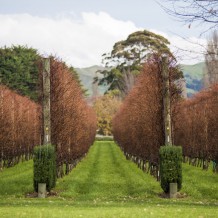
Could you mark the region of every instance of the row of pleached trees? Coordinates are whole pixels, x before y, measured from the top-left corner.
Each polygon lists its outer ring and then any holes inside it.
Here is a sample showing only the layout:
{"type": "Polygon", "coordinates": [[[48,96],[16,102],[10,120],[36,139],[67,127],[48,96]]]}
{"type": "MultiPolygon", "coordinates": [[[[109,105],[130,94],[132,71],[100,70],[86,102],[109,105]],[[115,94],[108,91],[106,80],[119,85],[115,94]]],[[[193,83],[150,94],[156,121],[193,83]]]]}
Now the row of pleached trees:
{"type": "Polygon", "coordinates": [[[89,147],[94,143],[97,126],[97,119],[94,110],[85,102],[81,88],[76,79],[74,74],[72,74],[68,67],[64,64],[52,58],[51,61],[51,143],[56,146],[57,161],[58,171],[58,176],[62,176],[66,173],[68,173],[87,152],[89,147]]]}
{"type": "Polygon", "coordinates": [[[177,105],[175,109],[178,112],[175,114],[174,137],[175,144],[182,145],[183,151],[184,156],[189,157],[189,161],[194,165],[199,165],[206,169],[207,169],[209,161],[213,161],[214,171],[217,171],[218,159],[218,109],[218,85],[213,85],[208,89],[200,92],[190,99],[183,101],[177,105]]]}
{"type": "MultiPolygon", "coordinates": [[[[159,149],[165,142],[163,112],[163,101],[164,91],[162,73],[162,62],[160,57],[154,57],[145,64],[142,72],[138,77],[136,84],[126,98],[117,114],[115,116],[113,120],[113,130],[114,138],[124,152],[127,158],[132,158],[139,166],[155,175],[158,176],[159,153],[159,149]],[[149,165],[146,164],[148,161],[149,165]]],[[[171,103],[174,104],[179,98],[179,94],[180,90],[176,88],[174,81],[177,76],[176,76],[179,72],[177,68],[172,64],[167,63],[171,81],[171,103]]]]}
{"type": "Polygon", "coordinates": [[[40,127],[41,123],[40,119],[41,107],[37,104],[26,97],[21,96],[4,86],[0,86],[0,168],[9,167],[14,165],[20,161],[25,159],[28,160],[32,155],[34,145],[40,144],[40,127]]]}
{"type": "MultiPolygon", "coordinates": [[[[153,174],[158,177],[159,163],[159,148],[165,144],[163,111],[163,96],[165,96],[161,71],[162,71],[162,65],[160,60],[152,59],[144,65],[143,70],[138,78],[135,86],[125,99],[120,109],[115,116],[113,120],[113,132],[115,140],[124,152],[127,158],[131,158],[144,170],[150,171],[153,174]]],[[[189,159],[190,163],[202,165],[206,169],[210,161],[213,161],[214,169],[216,172],[218,163],[218,110],[218,86],[216,85],[207,90],[201,92],[191,99],[186,100],[182,98],[179,86],[180,82],[173,82],[177,77],[178,70],[169,62],[168,67],[170,75],[171,108],[172,122],[172,139],[174,145],[182,146],[183,150],[184,160],[189,159]]]]}
{"type": "MultiPolygon", "coordinates": [[[[157,58],[152,58],[145,64],[142,72],[139,76],[135,86],[126,98],[123,104],[113,120],[113,132],[115,141],[119,144],[128,158],[133,158],[144,170],[148,161],[151,173],[157,173],[159,161],[159,149],[164,143],[163,110],[163,101],[164,91],[161,73],[162,69],[161,61],[157,58]]],[[[56,146],[57,156],[58,175],[62,176],[70,171],[80,159],[84,156],[95,139],[96,127],[96,117],[92,108],[87,105],[83,98],[81,89],[74,76],[65,64],[52,58],[51,61],[51,132],[52,144],[56,146]]],[[[218,86],[214,85],[210,89],[201,92],[193,98],[188,100],[181,100],[176,85],[173,81],[177,78],[178,69],[169,64],[168,69],[170,73],[171,88],[171,101],[173,120],[172,124],[173,128],[173,140],[174,144],[182,146],[184,156],[189,157],[191,162],[207,167],[209,160],[218,163],[218,149],[217,145],[218,137],[218,116],[217,112],[218,102],[218,86]]],[[[41,145],[42,131],[42,110],[40,105],[32,101],[27,97],[21,96],[4,86],[0,86],[0,168],[5,167],[12,166],[22,160],[31,158],[34,145],[41,145]]]]}
{"type": "MultiPolygon", "coordinates": [[[[96,115],[92,108],[85,102],[81,88],[75,76],[69,68],[63,63],[51,57],[51,141],[56,149],[58,172],[58,176],[62,176],[70,171],[81,158],[85,155],[95,139],[96,129],[96,115]]],[[[42,91],[37,104],[26,97],[21,96],[4,86],[0,86],[0,160],[1,168],[12,166],[22,160],[31,158],[34,146],[42,144],[43,140],[43,131],[42,108],[41,103],[42,91]]],[[[39,84],[42,84],[42,68],[39,77],[39,84]]]]}

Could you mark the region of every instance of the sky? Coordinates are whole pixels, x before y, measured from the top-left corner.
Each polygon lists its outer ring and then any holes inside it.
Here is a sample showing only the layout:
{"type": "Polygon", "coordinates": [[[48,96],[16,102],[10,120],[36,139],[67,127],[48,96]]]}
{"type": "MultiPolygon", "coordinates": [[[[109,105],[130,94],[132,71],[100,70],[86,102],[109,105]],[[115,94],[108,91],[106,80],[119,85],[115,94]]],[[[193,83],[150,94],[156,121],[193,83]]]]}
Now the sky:
{"type": "Polygon", "coordinates": [[[145,29],[161,35],[168,39],[171,43],[170,48],[175,54],[179,63],[188,64],[193,64],[205,60],[202,54],[206,44],[206,39],[200,35],[202,31],[199,26],[192,25],[191,28],[186,24],[180,22],[166,13],[158,3],[160,3],[166,6],[165,0],[6,0],[0,0],[0,47],[16,45],[23,45],[37,49],[42,56],[55,55],[73,67],[87,67],[101,64],[102,54],[112,51],[114,43],[121,40],[125,40],[128,35],[136,31],[145,29]]]}

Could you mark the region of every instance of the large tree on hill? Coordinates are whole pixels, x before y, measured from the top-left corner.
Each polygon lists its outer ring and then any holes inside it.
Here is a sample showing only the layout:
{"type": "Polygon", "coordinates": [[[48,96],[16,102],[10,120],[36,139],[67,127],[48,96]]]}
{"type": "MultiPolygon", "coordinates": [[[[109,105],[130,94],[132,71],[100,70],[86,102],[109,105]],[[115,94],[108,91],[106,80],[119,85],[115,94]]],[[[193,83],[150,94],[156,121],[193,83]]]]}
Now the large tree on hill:
{"type": "Polygon", "coordinates": [[[106,70],[99,72],[103,74],[103,78],[101,79],[95,78],[99,85],[105,84],[109,85],[109,90],[119,90],[122,97],[126,95],[132,87],[134,85],[136,76],[140,73],[143,65],[149,57],[155,53],[162,55],[164,54],[173,57],[173,56],[168,47],[169,43],[170,44],[168,40],[162,36],[146,30],[135,32],[129,35],[126,40],[120,41],[114,44],[112,51],[108,54],[103,54],[103,64],[110,70],[106,70]]]}
{"type": "Polygon", "coordinates": [[[207,30],[212,29],[216,29],[218,25],[218,1],[216,0],[165,0],[166,5],[163,6],[163,3],[161,3],[166,12],[171,15],[178,18],[181,21],[187,23],[190,27],[192,23],[205,24],[207,24],[207,30]]]}

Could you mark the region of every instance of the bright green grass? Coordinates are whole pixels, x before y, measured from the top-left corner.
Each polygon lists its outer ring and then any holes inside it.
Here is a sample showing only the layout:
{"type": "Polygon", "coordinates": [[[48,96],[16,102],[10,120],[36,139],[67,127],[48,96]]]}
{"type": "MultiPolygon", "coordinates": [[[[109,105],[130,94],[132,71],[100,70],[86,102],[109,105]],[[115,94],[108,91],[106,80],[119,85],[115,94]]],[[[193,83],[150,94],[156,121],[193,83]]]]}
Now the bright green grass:
{"type": "Polygon", "coordinates": [[[118,146],[115,146],[114,143],[108,142],[98,142],[93,146],[91,147],[90,152],[88,157],[82,161],[81,165],[76,168],[70,175],[58,181],[57,190],[64,190],[60,195],[64,197],[73,197],[78,200],[82,200],[93,199],[100,200],[104,199],[111,200],[121,200],[125,201],[129,199],[136,198],[142,199],[147,198],[152,198],[161,192],[160,186],[158,182],[156,182],[154,178],[144,173],[136,167],[134,163],[127,161],[118,146]]]}
{"type": "Polygon", "coordinates": [[[20,163],[17,165],[13,167],[6,169],[3,170],[3,172],[0,172],[0,199],[3,197],[11,196],[22,197],[26,193],[33,191],[33,164],[32,159],[31,161],[20,163]]]}
{"type": "Polygon", "coordinates": [[[195,199],[209,201],[213,200],[217,202],[218,202],[218,174],[214,174],[210,168],[207,172],[201,169],[203,168],[193,167],[195,166],[190,166],[187,164],[183,164],[183,185],[182,192],[188,193],[187,194],[191,197],[189,198],[195,199]]]}
{"type": "Polygon", "coordinates": [[[32,182],[32,161],[26,162],[9,169],[7,169],[0,173],[0,217],[63,217],[137,217],[214,217],[218,217],[218,176],[209,171],[205,172],[200,169],[184,164],[183,169],[183,175],[184,179],[182,192],[190,195],[186,198],[182,199],[163,199],[157,196],[161,191],[159,184],[154,178],[138,169],[135,164],[126,160],[119,148],[112,142],[97,142],[90,150],[88,154],[68,176],[58,180],[56,190],[59,194],[55,197],[50,197],[46,199],[39,199],[25,198],[24,193],[33,191],[32,182]]]}
{"type": "Polygon", "coordinates": [[[25,217],[37,218],[42,217],[50,218],[51,217],[63,218],[74,217],[72,218],[81,217],[101,218],[104,217],[121,217],[126,218],[152,217],[157,218],[157,217],[188,218],[212,217],[216,218],[218,215],[217,208],[214,206],[191,204],[176,204],[168,202],[167,203],[159,202],[144,202],[140,204],[133,203],[131,204],[115,204],[109,203],[106,205],[100,205],[92,203],[86,204],[80,203],[76,204],[69,201],[65,202],[61,201],[54,201],[50,200],[46,202],[42,200],[39,204],[36,200],[32,201],[19,203],[19,205],[5,205],[0,207],[0,213],[1,217],[5,218],[5,217],[9,218],[14,217],[18,218],[25,217]]]}

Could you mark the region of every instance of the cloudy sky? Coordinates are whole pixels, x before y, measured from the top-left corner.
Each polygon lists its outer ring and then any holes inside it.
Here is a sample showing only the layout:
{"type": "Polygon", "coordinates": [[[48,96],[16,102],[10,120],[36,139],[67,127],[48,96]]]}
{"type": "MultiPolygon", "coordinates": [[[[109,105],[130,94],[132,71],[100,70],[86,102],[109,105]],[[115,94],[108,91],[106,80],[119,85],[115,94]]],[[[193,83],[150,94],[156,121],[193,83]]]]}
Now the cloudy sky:
{"type": "Polygon", "coordinates": [[[120,40],[126,39],[129,34],[138,30],[146,29],[162,35],[168,39],[171,43],[171,48],[177,56],[180,63],[192,64],[203,60],[202,51],[203,47],[206,43],[205,37],[200,36],[201,31],[200,27],[194,26],[189,27],[177,21],[165,13],[158,3],[158,1],[165,5],[164,0],[82,0],[0,0],[0,47],[15,45],[26,45],[37,49],[44,56],[52,54],[61,58],[62,60],[75,67],[87,67],[92,65],[101,64],[101,54],[111,51],[114,43],[120,40]]]}

